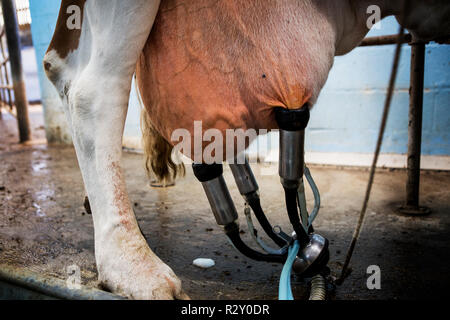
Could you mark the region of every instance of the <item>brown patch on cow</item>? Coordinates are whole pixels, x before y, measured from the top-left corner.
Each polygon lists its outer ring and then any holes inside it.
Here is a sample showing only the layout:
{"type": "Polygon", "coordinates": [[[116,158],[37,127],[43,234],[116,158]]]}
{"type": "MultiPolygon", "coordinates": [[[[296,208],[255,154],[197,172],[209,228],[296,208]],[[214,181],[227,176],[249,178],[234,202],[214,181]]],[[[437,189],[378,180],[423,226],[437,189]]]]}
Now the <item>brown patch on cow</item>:
{"type": "Polygon", "coordinates": [[[46,71],[49,71],[50,70],[52,66],[51,63],[47,62],[44,62],[44,67],[46,71]]]}
{"type": "MultiPolygon", "coordinates": [[[[81,28],[72,30],[68,29],[67,25],[67,21],[71,14],[67,13],[67,8],[73,5],[79,6],[81,13],[81,27],[83,22],[83,16],[84,8],[86,0],[62,0],[58,18],[54,34],[51,42],[47,51],[55,50],[62,59],[66,58],[69,53],[72,52],[78,48],[80,36],[81,36],[81,28]]],[[[52,65],[45,65],[45,69],[48,71],[52,65]]]]}

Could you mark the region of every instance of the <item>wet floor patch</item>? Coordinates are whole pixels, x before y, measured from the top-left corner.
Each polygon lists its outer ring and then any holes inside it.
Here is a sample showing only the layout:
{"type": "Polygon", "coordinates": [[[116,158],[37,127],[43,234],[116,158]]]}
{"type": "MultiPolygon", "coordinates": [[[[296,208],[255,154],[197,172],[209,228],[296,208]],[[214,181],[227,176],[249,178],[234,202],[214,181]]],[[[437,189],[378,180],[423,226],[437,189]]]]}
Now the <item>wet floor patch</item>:
{"type": "MultiPolygon", "coordinates": [[[[0,262],[64,279],[68,276],[67,267],[74,264],[80,267],[83,284],[97,286],[97,274],[95,265],[92,217],[87,214],[83,205],[85,194],[74,150],[70,148],[41,146],[0,152],[0,262]]],[[[150,246],[163,261],[170,265],[182,280],[185,289],[193,299],[276,299],[281,265],[251,261],[235,251],[216,224],[201,186],[194,178],[191,171],[172,188],[150,188],[142,163],[142,156],[125,153],[124,167],[129,192],[139,224],[150,246]],[[216,264],[211,269],[200,269],[191,263],[198,257],[212,258],[216,264]]],[[[397,214],[395,210],[403,201],[406,172],[381,170],[376,177],[366,223],[352,262],[352,273],[343,286],[337,288],[334,299],[374,299],[439,298],[450,284],[448,275],[450,236],[450,210],[449,173],[427,172],[422,175],[422,203],[434,210],[431,216],[415,218],[397,214]],[[381,290],[368,290],[367,285],[367,267],[377,265],[381,270],[381,290]]],[[[313,166],[311,170],[321,192],[323,205],[315,226],[317,232],[329,238],[331,254],[330,267],[335,276],[340,271],[364,195],[368,172],[360,169],[346,170],[313,166]]],[[[284,207],[282,189],[277,176],[257,176],[262,198],[262,204],[271,222],[280,225],[286,232],[290,230],[284,207]]],[[[225,177],[241,217],[241,225],[245,231],[243,216],[244,204],[227,168],[225,177]]],[[[308,286],[298,279],[293,279],[296,298],[306,298],[308,286]]],[[[313,204],[312,193],[308,190],[307,197],[309,207],[313,204]]],[[[243,238],[251,243],[250,235],[244,231],[243,238]]]]}

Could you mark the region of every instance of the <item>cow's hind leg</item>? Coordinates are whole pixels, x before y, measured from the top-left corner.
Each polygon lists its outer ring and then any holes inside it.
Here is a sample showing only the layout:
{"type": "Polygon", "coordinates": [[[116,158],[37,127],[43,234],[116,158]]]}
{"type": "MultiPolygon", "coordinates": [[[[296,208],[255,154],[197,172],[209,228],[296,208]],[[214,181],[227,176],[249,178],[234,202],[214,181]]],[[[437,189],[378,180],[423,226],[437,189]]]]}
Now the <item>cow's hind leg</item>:
{"type": "Polygon", "coordinates": [[[94,222],[95,236],[95,256],[100,280],[104,287],[132,298],[145,299],[162,299],[183,298],[180,282],[171,269],[152,252],[139,230],[128,196],[121,166],[122,138],[132,78],[136,62],[148,36],[159,5],[159,1],[142,0],[126,1],[118,0],[74,1],[63,0],[55,37],[43,61],[47,74],[55,85],[61,96],[72,133],[79,163],[90,202],[94,222]],[[81,31],[66,29],[67,7],[75,4],[80,6],[83,18],[81,31]]]}

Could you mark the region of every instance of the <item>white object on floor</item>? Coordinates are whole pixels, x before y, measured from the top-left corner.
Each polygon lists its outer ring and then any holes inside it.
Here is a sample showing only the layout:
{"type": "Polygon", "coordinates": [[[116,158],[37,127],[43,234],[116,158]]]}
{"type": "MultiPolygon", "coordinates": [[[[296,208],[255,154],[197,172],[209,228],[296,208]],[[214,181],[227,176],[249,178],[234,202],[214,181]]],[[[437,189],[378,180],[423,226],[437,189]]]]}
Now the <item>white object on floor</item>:
{"type": "Polygon", "coordinates": [[[214,266],[215,266],[215,264],[214,260],[210,259],[202,258],[198,258],[193,261],[193,265],[194,265],[200,268],[204,269],[208,269],[214,266]]]}

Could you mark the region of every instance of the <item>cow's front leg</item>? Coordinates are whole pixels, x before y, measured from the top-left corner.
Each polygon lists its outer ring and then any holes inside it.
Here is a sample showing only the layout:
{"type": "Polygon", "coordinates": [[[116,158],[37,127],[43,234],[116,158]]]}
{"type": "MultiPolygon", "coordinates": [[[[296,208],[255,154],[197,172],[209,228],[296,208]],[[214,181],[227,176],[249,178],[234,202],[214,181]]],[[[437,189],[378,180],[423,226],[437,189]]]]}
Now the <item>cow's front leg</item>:
{"type": "MultiPolygon", "coordinates": [[[[70,43],[79,43],[77,48],[71,48],[72,52],[67,54],[66,42],[53,41],[44,60],[44,64],[47,74],[60,93],[72,133],[74,143],[86,190],[89,197],[95,232],[95,254],[100,283],[107,289],[137,299],[163,299],[184,298],[181,288],[181,283],[170,268],[151,251],[140,231],[128,196],[121,166],[122,138],[134,66],[150,31],[159,3],[158,1],[137,0],[132,2],[115,0],[87,2],[84,8],[82,33],[70,33],[64,28],[65,22],[58,24],[54,39],[72,37],[77,38],[70,43]]],[[[65,12],[66,1],[63,1],[61,11],[65,12]]]]}
{"type": "Polygon", "coordinates": [[[123,129],[126,116],[129,90],[131,77],[112,77],[97,68],[87,67],[80,77],[72,80],[66,99],[67,114],[71,125],[73,140],[91,208],[95,233],[95,254],[100,283],[107,289],[137,299],[169,299],[182,297],[181,284],[171,269],[152,252],[139,230],[128,195],[121,166],[122,140],[123,129]]]}

